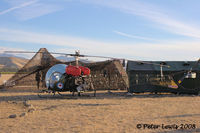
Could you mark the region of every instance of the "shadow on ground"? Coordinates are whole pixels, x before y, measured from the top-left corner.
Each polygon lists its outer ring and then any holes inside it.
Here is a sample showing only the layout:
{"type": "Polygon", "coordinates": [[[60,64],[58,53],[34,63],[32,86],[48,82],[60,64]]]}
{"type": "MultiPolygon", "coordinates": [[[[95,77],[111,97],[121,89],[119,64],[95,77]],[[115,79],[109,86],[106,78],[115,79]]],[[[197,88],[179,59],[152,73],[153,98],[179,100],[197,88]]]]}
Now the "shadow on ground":
{"type": "Polygon", "coordinates": [[[0,96],[0,102],[3,101],[15,101],[34,100],[44,100],[48,99],[52,100],[59,99],[74,99],[72,100],[81,99],[122,99],[141,98],[155,98],[174,97],[198,97],[200,96],[192,95],[184,95],[166,94],[148,94],[139,94],[127,95],[127,92],[123,91],[122,92],[116,91],[109,92],[107,91],[97,91],[95,98],[94,95],[92,92],[86,93],[82,93],[81,97],[76,95],[74,96],[73,97],[71,93],[63,94],[65,95],[61,96],[57,94],[54,97],[53,94],[40,94],[41,97],[37,96],[40,91],[36,90],[35,91],[29,90],[10,90],[0,89],[0,93],[3,95],[4,94],[9,93],[12,95],[10,96],[0,96]],[[23,93],[25,94],[20,94],[23,93]],[[27,96],[26,94],[27,92],[27,96]]]}

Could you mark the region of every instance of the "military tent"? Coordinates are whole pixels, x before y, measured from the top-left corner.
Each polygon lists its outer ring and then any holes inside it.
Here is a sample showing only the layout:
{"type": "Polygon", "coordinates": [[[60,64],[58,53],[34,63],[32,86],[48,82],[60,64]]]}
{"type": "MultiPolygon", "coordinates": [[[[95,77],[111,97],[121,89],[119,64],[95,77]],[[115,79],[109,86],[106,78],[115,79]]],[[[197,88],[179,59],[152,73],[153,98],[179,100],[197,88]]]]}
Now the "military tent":
{"type": "Polygon", "coordinates": [[[151,63],[161,64],[165,65],[169,65],[171,67],[162,67],[162,68],[158,65],[147,64],[139,62],[128,61],[127,66],[127,71],[129,79],[129,87],[130,85],[129,91],[132,92],[139,92],[137,93],[146,92],[166,92],[175,91],[173,90],[168,88],[164,88],[152,85],[150,78],[160,78],[161,76],[161,69],[162,69],[164,77],[164,78],[168,78],[173,77],[173,80],[177,82],[183,77],[186,72],[192,69],[196,74],[196,78],[194,79],[184,79],[184,81],[180,84],[184,87],[183,88],[179,88],[174,92],[181,91],[185,88],[188,89],[185,91],[189,92],[195,89],[196,89],[200,88],[200,64],[199,64],[195,61],[151,61],[151,63]]]}
{"type": "Polygon", "coordinates": [[[18,86],[23,87],[32,86],[36,86],[36,82],[35,77],[37,71],[40,71],[41,75],[41,79],[43,83],[41,83],[41,85],[45,83],[44,82],[45,75],[48,69],[52,66],[56,64],[61,63],[61,61],[60,61],[55,58],[48,52],[46,48],[41,48],[24,66],[24,67],[19,70],[16,74],[7,81],[6,86],[18,86]]]}

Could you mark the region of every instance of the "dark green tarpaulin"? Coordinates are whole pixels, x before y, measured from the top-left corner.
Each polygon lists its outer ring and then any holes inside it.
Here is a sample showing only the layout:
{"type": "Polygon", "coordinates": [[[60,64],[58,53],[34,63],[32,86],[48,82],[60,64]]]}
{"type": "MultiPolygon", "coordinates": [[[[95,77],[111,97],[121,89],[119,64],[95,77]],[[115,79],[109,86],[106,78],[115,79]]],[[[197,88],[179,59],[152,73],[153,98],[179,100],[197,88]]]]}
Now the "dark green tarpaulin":
{"type": "MultiPolygon", "coordinates": [[[[158,92],[170,92],[183,91],[183,88],[180,88],[176,90],[169,89],[168,87],[158,86],[152,85],[151,81],[149,80],[152,78],[159,78],[161,75],[161,69],[159,65],[156,65],[141,63],[130,61],[128,61],[127,66],[127,71],[129,79],[129,91],[132,92],[153,92],[157,91],[158,92]]],[[[164,76],[167,77],[174,75],[173,76],[174,80],[177,81],[184,76],[184,73],[192,68],[192,70],[196,72],[196,78],[194,79],[184,79],[182,83],[180,84],[185,88],[189,90],[184,90],[184,92],[191,92],[195,89],[199,89],[200,87],[200,64],[197,63],[197,61],[164,61],[166,62],[160,61],[149,61],[152,63],[160,64],[160,63],[171,66],[169,67],[171,68],[164,67],[162,68],[164,76]]]]}

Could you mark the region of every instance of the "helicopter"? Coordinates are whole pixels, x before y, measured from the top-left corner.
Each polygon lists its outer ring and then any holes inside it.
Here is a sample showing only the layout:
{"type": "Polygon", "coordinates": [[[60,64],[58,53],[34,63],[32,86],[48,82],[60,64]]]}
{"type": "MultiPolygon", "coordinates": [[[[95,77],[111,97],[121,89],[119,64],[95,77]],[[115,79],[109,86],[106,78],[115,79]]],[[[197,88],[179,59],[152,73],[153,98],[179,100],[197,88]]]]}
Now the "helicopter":
{"type": "MultiPolygon", "coordinates": [[[[80,66],[79,63],[79,58],[84,57],[91,57],[108,59],[115,60],[122,60],[123,62],[123,66],[125,66],[125,62],[128,61],[132,61],[140,63],[156,65],[161,67],[166,67],[170,68],[170,66],[162,64],[153,63],[144,61],[133,60],[121,58],[108,57],[104,56],[82,55],[79,51],[75,51],[75,54],[48,52],[51,54],[56,54],[68,56],[75,57],[75,65],[68,65],[61,63],[56,64],[50,67],[50,69],[48,65],[41,67],[40,67],[36,70],[24,76],[25,77],[28,75],[32,74],[45,69],[48,67],[48,71],[46,72],[45,79],[46,89],[41,92],[53,93],[53,94],[57,93],[62,96],[61,92],[71,91],[73,96],[77,91],[79,97],[81,93],[85,91],[92,90],[94,91],[94,96],[96,96],[96,90],[91,81],[91,71],[88,67],[80,66]]],[[[22,53],[26,54],[31,53],[43,53],[41,52],[21,51],[5,51],[5,53],[22,53]]],[[[161,74],[163,73],[161,68],[161,74]]]]}
{"type": "Polygon", "coordinates": [[[85,91],[88,90],[94,90],[94,96],[96,95],[96,91],[94,88],[92,82],[91,84],[90,70],[88,67],[80,66],[78,63],[80,54],[76,50],[74,57],[75,57],[76,65],[57,64],[51,67],[47,72],[45,77],[46,87],[55,94],[55,92],[58,92],[58,94],[63,95],[59,92],[63,92],[68,91],[73,92],[72,96],[73,94],[74,96],[74,92],[78,92],[78,96],[80,96],[80,93],[85,91]]]}

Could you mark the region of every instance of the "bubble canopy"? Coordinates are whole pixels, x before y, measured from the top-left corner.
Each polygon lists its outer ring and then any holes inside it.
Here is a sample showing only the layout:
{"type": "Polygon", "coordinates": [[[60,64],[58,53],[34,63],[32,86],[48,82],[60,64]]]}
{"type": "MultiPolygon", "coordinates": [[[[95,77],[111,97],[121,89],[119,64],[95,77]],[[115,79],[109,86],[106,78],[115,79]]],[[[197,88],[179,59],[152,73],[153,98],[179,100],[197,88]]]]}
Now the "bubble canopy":
{"type": "Polygon", "coordinates": [[[48,88],[51,87],[49,88],[53,88],[54,83],[60,80],[61,76],[65,73],[65,68],[66,70],[67,65],[63,64],[57,64],[53,66],[48,70],[48,72],[46,73],[45,80],[47,89],[48,88]]]}

